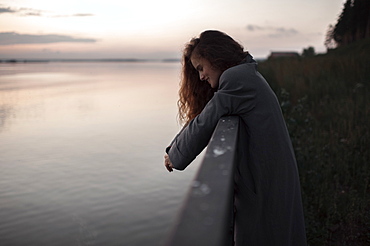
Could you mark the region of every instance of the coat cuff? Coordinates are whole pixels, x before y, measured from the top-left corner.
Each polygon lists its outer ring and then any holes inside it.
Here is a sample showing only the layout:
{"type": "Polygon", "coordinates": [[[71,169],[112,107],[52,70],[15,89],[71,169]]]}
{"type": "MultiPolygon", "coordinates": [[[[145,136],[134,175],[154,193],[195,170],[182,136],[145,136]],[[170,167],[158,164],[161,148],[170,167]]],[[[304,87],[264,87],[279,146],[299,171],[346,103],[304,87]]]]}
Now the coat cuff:
{"type": "Polygon", "coordinates": [[[178,170],[184,170],[195,158],[195,157],[193,158],[184,156],[179,150],[177,146],[177,140],[175,140],[172,145],[173,146],[167,147],[166,152],[168,148],[168,154],[171,162],[174,168],[178,170]]]}
{"type": "Polygon", "coordinates": [[[168,155],[170,148],[171,150],[171,146],[168,146],[165,150],[165,151],[168,155]]]}

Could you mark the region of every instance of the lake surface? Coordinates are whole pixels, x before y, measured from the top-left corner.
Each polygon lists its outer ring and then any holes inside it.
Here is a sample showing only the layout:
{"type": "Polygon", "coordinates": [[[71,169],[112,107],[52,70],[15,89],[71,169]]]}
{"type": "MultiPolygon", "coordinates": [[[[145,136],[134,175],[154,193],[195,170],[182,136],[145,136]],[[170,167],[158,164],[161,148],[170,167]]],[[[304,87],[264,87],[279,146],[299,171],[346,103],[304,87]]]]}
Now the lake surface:
{"type": "Polygon", "coordinates": [[[88,62],[82,63],[52,62],[48,63],[20,63],[10,64],[0,63],[0,245],[162,245],[169,232],[189,186],[199,166],[199,158],[183,172],[168,173],[163,165],[164,149],[180,129],[176,119],[177,113],[176,106],[180,69],[179,63],[100,63],[88,62]]]}

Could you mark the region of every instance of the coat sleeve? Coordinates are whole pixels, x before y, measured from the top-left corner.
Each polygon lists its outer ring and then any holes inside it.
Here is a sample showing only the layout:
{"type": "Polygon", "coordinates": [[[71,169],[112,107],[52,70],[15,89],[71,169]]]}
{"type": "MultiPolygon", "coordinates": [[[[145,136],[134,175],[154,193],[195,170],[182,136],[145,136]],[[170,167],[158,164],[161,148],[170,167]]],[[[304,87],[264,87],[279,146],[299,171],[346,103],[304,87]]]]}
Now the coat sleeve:
{"type": "Polygon", "coordinates": [[[234,76],[239,73],[232,73],[232,71],[227,70],[222,75],[220,79],[220,86],[218,90],[199,115],[194,118],[175,138],[172,142],[170,148],[166,149],[170,159],[175,169],[184,170],[207,145],[220,118],[225,115],[235,114],[239,114],[241,109],[246,110],[253,107],[253,98],[255,93],[251,91],[247,91],[243,84],[242,78],[238,78],[241,76],[234,76]],[[245,105],[242,108],[241,105],[245,105]]]}

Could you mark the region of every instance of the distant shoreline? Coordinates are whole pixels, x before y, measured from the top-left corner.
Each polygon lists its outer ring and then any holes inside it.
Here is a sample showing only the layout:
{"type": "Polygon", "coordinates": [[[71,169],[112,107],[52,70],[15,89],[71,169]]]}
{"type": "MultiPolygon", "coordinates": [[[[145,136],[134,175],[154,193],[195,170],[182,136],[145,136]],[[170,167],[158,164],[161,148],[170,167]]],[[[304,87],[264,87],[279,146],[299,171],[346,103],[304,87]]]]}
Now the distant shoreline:
{"type": "MultiPolygon", "coordinates": [[[[144,59],[129,58],[125,59],[0,59],[0,64],[3,63],[9,63],[13,64],[18,63],[42,63],[63,62],[89,62],[93,63],[100,62],[105,62],[109,63],[110,62],[131,63],[147,63],[151,62],[160,63],[181,63],[181,59],[174,58],[164,59],[144,59]]],[[[266,60],[267,59],[263,58],[258,59],[257,57],[256,61],[259,62],[266,60]]]]}
{"type": "Polygon", "coordinates": [[[166,62],[170,63],[175,62],[173,63],[181,62],[181,60],[179,59],[141,59],[130,58],[126,59],[0,59],[0,63],[40,63],[61,62],[124,62],[128,63],[153,62],[166,62]]]}

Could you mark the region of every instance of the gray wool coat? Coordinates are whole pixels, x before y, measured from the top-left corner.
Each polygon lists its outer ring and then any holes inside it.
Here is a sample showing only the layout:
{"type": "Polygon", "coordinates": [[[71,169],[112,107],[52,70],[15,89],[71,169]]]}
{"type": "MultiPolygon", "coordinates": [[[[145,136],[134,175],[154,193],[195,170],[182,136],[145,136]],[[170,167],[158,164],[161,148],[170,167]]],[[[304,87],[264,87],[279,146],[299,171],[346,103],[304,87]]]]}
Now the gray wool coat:
{"type": "Polygon", "coordinates": [[[243,134],[239,141],[238,163],[234,177],[235,185],[235,245],[262,246],[269,245],[280,246],[306,246],[306,238],[299,178],[294,152],[278,100],[268,84],[258,71],[256,63],[249,54],[241,64],[228,69],[221,75],[218,90],[199,115],[192,120],[175,138],[167,150],[170,159],[175,169],[184,170],[207,145],[220,118],[225,115],[238,115],[242,118],[241,130],[243,134]]]}

